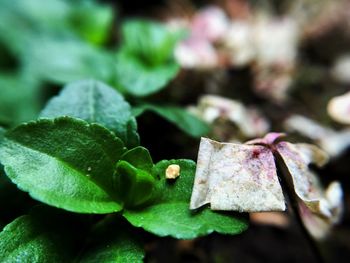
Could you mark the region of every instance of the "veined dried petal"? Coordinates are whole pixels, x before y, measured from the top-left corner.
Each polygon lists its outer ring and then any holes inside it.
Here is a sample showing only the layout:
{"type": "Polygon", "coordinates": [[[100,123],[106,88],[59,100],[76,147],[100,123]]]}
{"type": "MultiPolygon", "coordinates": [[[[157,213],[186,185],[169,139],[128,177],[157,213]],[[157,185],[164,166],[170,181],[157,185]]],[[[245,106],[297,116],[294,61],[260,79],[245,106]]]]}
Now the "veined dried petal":
{"type": "Polygon", "coordinates": [[[312,171],[307,167],[311,163],[321,166],[328,160],[327,155],[323,151],[312,145],[304,144],[293,144],[286,142],[281,142],[276,145],[278,152],[281,156],[291,176],[295,193],[302,204],[299,205],[305,216],[303,220],[306,226],[315,237],[319,238],[324,236],[331,226],[339,221],[342,213],[342,191],[339,182],[332,182],[325,192],[318,179],[312,171]],[[307,207],[311,212],[304,211],[307,207]],[[315,228],[315,224],[320,226],[315,228]]]}
{"type": "Polygon", "coordinates": [[[277,177],[275,164],[273,155],[269,149],[263,146],[250,145],[227,143],[221,143],[202,137],[199,152],[195,180],[191,200],[190,208],[195,209],[206,204],[210,204],[211,209],[216,210],[226,210],[252,212],[269,211],[281,211],[285,210],[285,205],[283,193],[277,177]]]}

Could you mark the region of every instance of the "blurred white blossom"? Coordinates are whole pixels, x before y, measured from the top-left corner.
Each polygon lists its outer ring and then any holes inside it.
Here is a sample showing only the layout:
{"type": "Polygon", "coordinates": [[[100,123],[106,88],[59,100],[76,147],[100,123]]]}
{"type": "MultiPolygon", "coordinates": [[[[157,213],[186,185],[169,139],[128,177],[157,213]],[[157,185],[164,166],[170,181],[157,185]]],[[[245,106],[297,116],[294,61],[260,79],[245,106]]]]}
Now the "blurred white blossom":
{"type": "Polygon", "coordinates": [[[190,109],[195,114],[200,118],[209,123],[215,125],[214,122],[219,119],[228,121],[236,125],[246,138],[256,137],[265,134],[269,129],[269,124],[268,122],[257,109],[245,107],[243,104],[237,101],[213,95],[205,95],[200,98],[197,106],[190,109]]]}
{"type": "Polygon", "coordinates": [[[329,101],[327,109],[330,116],[335,120],[341,123],[350,125],[350,92],[348,92],[344,94],[333,98],[329,101]]]}
{"type": "Polygon", "coordinates": [[[287,119],[284,123],[286,130],[292,132],[296,132],[312,140],[324,150],[332,157],[336,157],[339,155],[350,146],[350,129],[345,129],[341,131],[336,131],[329,128],[323,126],[314,121],[303,116],[297,115],[293,115],[287,119]]]}

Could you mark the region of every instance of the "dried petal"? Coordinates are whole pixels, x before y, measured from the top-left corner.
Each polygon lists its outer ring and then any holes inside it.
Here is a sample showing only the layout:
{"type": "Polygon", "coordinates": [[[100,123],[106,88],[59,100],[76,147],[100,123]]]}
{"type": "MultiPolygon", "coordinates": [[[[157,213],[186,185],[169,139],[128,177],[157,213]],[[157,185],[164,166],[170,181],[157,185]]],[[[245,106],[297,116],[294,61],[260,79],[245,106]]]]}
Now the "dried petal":
{"type": "Polygon", "coordinates": [[[293,144],[286,142],[281,142],[276,145],[276,148],[288,170],[288,171],[291,176],[294,189],[296,194],[305,204],[311,211],[316,213],[320,213],[320,201],[324,195],[323,191],[319,182],[319,181],[312,171],[308,167],[309,164],[315,161],[320,164],[324,163],[323,157],[324,155],[321,150],[317,148],[310,145],[304,144],[293,144]],[[319,156],[316,159],[315,156],[319,156]]]}
{"type": "Polygon", "coordinates": [[[343,193],[340,184],[337,182],[332,182],[327,189],[325,193],[325,199],[321,199],[321,206],[322,214],[328,214],[328,217],[319,216],[319,214],[312,213],[306,206],[303,202],[299,202],[299,208],[303,222],[309,231],[314,237],[318,239],[322,239],[326,237],[330,230],[333,225],[339,222],[343,212],[343,193]]]}
{"type": "Polygon", "coordinates": [[[166,179],[173,179],[177,178],[180,174],[180,166],[176,164],[172,164],[168,166],[165,172],[166,179]]]}
{"type": "Polygon", "coordinates": [[[261,146],[239,144],[227,143],[221,143],[202,137],[199,151],[195,180],[191,200],[190,208],[195,209],[203,205],[210,203],[211,209],[216,210],[226,210],[252,212],[269,211],[281,211],[285,210],[285,206],[283,193],[277,177],[273,154],[267,147],[261,146]]]}

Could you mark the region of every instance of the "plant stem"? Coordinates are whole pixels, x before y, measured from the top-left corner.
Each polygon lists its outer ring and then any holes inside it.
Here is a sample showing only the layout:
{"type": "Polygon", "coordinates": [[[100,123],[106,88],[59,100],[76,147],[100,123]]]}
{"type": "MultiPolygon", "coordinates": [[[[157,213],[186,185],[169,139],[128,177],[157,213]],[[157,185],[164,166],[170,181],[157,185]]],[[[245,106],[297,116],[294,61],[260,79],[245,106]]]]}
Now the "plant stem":
{"type": "Polygon", "coordinates": [[[286,198],[294,216],[301,232],[306,240],[314,257],[318,261],[316,262],[325,263],[325,261],[322,255],[318,245],[314,238],[310,234],[304,224],[302,220],[301,214],[299,209],[296,195],[293,188],[291,180],[291,176],[281,157],[276,153],[275,156],[277,167],[277,171],[280,182],[282,189],[285,194],[286,198]]]}

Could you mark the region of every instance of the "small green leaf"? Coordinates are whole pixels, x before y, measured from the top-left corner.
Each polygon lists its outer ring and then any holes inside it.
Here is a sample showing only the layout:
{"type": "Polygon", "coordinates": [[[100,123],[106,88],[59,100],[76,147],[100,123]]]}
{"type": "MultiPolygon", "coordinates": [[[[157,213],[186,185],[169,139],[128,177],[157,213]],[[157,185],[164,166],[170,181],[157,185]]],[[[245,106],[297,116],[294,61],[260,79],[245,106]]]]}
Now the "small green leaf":
{"type": "Polygon", "coordinates": [[[0,147],[0,161],[4,165],[6,173],[15,184],[21,189],[28,192],[32,197],[50,205],[76,212],[89,213],[109,213],[121,210],[121,205],[114,200],[115,192],[113,188],[113,175],[115,171],[115,165],[125,150],[121,141],[105,128],[96,124],[89,124],[83,121],[67,117],[63,117],[52,120],[41,120],[24,124],[6,133],[5,139],[0,147]]]}
{"type": "Polygon", "coordinates": [[[92,242],[86,247],[85,251],[86,251],[78,262],[85,263],[94,263],[105,262],[122,263],[126,262],[139,263],[143,262],[144,254],[142,243],[138,239],[137,233],[131,229],[130,223],[129,225],[118,223],[113,216],[109,221],[113,220],[113,222],[108,222],[108,224],[103,224],[98,227],[90,238],[92,242]]]}
{"type": "Polygon", "coordinates": [[[123,42],[122,49],[124,50],[132,56],[137,58],[145,64],[155,66],[163,64],[173,58],[173,52],[175,45],[180,38],[179,34],[172,32],[160,23],[147,20],[135,19],[124,22],[122,26],[122,34],[123,42]]]}
{"type": "Polygon", "coordinates": [[[130,106],[118,92],[109,86],[101,82],[94,80],[81,80],[66,85],[59,95],[50,101],[40,115],[42,117],[53,118],[65,115],[82,119],[90,123],[97,123],[107,128],[112,131],[129,147],[133,147],[139,144],[139,137],[137,133],[137,126],[135,118],[131,114],[130,106]]]}
{"type": "Polygon", "coordinates": [[[126,161],[133,165],[135,167],[142,170],[152,173],[153,163],[152,159],[148,150],[142,146],[138,146],[124,153],[121,159],[126,161]]]}
{"type": "Polygon", "coordinates": [[[151,111],[161,116],[175,125],[183,131],[188,134],[194,137],[200,137],[205,135],[209,132],[210,128],[207,124],[189,112],[181,108],[173,106],[163,106],[148,104],[144,104],[133,108],[134,115],[140,115],[146,111],[151,111]]]}
{"type": "Polygon", "coordinates": [[[190,211],[189,205],[194,178],[195,168],[195,162],[188,160],[174,160],[170,161],[161,161],[155,166],[154,173],[161,178],[158,187],[158,198],[154,199],[154,203],[145,208],[124,210],[123,214],[132,225],[140,227],[159,236],[170,236],[183,239],[189,239],[215,232],[226,234],[238,234],[244,231],[248,225],[247,220],[242,216],[235,213],[224,213],[211,211],[210,209],[205,209],[198,211],[190,211]],[[167,181],[165,178],[165,170],[171,164],[176,164],[180,166],[180,176],[174,181],[167,181]]]}
{"type": "Polygon", "coordinates": [[[100,45],[105,43],[108,38],[110,32],[108,32],[112,29],[113,17],[114,17],[113,10],[110,6],[98,4],[97,2],[91,1],[81,1],[76,4],[72,4],[72,10],[70,14],[70,20],[73,27],[80,36],[85,39],[94,44],[100,45]]]}
{"type": "Polygon", "coordinates": [[[176,44],[180,37],[178,33],[171,32],[162,24],[145,20],[131,20],[124,23],[122,27],[122,37],[123,41],[117,55],[116,70],[116,77],[115,81],[118,88],[122,91],[135,96],[146,96],[156,92],[165,87],[170,80],[174,78],[180,69],[173,57],[173,51],[176,44]]]}
{"type": "Polygon", "coordinates": [[[152,197],[152,193],[154,189],[155,183],[155,179],[151,174],[146,171],[137,168],[132,165],[126,161],[120,160],[117,164],[117,168],[116,183],[119,195],[125,206],[126,207],[135,207],[145,203],[147,201],[152,197]]]}
{"type": "Polygon", "coordinates": [[[168,63],[151,67],[138,60],[138,59],[126,54],[119,52],[116,63],[116,70],[115,81],[118,88],[123,92],[125,92],[134,96],[147,96],[152,94],[160,90],[166,86],[170,80],[171,80],[175,77],[179,70],[179,66],[173,62],[168,63]]]}
{"type": "Polygon", "coordinates": [[[0,262],[4,263],[21,262],[32,262],[41,263],[52,262],[70,262],[74,253],[74,241],[78,240],[76,230],[82,228],[68,216],[68,218],[59,213],[43,212],[48,209],[41,210],[37,208],[29,215],[21,216],[6,226],[0,234],[0,262]]]}

